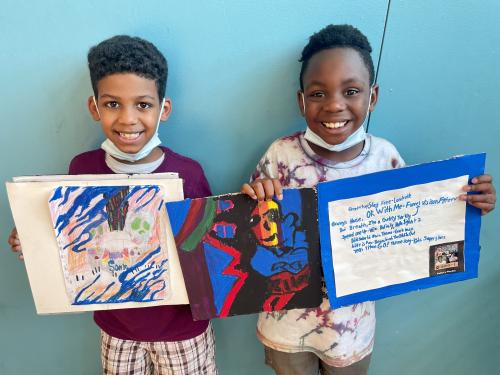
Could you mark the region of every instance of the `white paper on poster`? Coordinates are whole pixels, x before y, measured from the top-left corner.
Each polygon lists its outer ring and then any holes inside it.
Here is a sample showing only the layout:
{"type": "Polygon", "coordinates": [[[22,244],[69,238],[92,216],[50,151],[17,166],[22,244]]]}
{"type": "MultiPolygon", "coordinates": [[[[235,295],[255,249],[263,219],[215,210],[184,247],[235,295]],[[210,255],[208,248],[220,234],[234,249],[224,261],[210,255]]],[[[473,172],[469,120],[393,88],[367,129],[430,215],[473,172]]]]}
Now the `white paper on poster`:
{"type": "Polygon", "coordinates": [[[328,207],[333,262],[335,273],[335,284],[337,297],[429,277],[429,247],[438,244],[464,240],[465,217],[466,203],[458,200],[458,195],[463,194],[462,187],[468,183],[468,176],[453,178],[365,196],[329,202],[328,207]]]}
{"type": "Polygon", "coordinates": [[[78,176],[63,176],[55,179],[42,177],[38,182],[18,182],[6,183],[8,196],[14,220],[23,249],[24,260],[37,312],[43,314],[114,309],[189,303],[172,232],[168,221],[166,236],[169,264],[171,295],[167,300],[144,303],[130,302],[93,305],[71,305],[66,291],[64,278],[59,253],[59,249],[55,236],[48,203],[49,198],[55,187],[62,186],[109,186],[132,185],[159,185],[165,193],[164,201],[177,201],[183,199],[182,180],[173,176],[157,176],[153,173],[140,178],[128,176],[117,180],[113,174],[110,179],[105,179],[107,175],[83,176],[81,181],[78,176]]]}

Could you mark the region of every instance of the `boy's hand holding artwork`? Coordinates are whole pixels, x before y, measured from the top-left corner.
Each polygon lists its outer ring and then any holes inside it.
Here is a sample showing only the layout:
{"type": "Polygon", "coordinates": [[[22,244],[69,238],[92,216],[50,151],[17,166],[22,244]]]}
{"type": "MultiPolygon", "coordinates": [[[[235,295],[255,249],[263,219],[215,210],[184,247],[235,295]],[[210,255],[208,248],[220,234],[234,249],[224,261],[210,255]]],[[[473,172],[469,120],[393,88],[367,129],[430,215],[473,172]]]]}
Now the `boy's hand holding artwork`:
{"type": "Polygon", "coordinates": [[[21,244],[18,236],[17,229],[14,227],[11,232],[8,238],[8,242],[10,246],[12,251],[19,254],[18,255],[19,259],[21,260],[25,259],[23,257],[21,244]]]}
{"type": "Polygon", "coordinates": [[[464,186],[463,190],[468,193],[459,196],[460,200],[464,201],[477,208],[481,209],[481,214],[484,215],[490,212],[495,208],[496,198],[496,191],[493,182],[492,176],[486,174],[484,175],[478,176],[472,179],[472,184],[464,186]],[[466,194],[471,193],[473,194],[466,194]]]}
{"type": "Polygon", "coordinates": [[[272,199],[275,195],[279,201],[283,198],[282,187],[280,181],[277,179],[258,179],[248,183],[243,184],[241,188],[241,192],[246,194],[252,198],[260,201],[272,199]]]}

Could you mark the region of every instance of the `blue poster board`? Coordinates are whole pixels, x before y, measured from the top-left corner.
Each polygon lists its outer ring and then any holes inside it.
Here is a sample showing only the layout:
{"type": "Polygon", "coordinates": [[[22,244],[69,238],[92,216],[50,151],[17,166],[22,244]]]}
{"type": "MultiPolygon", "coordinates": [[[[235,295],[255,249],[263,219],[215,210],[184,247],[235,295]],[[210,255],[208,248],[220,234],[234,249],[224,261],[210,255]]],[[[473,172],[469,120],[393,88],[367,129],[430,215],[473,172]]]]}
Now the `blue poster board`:
{"type": "Polygon", "coordinates": [[[485,154],[481,153],[375,173],[318,184],[318,206],[322,264],[330,302],[333,308],[371,301],[408,292],[477,277],[479,256],[479,236],[481,220],[480,210],[470,205],[459,202],[456,198],[459,192],[434,199],[431,193],[438,194],[433,187],[446,186],[448,179],[456,185],[462,181],[464,185],[474,177],[484,173],[485,154]],[[392,260],[399,251],[414,254],[400,261],[394,271],[404,276],[392,277],[388,268],[380,271],[389,281],[371,284],[363,280],[371,277],[370,263],[365,263],[368,268],[350,284],[341,278],[358,268],[355,260],[351,265],[337,259],[374,259],[375,263],[385,256],[392,260]],[[426,220],[435,226],[441,220],[443,227],[454,225],[455,239],[447,240],[445,232],[431,233],[424,235],[415,231],[412,225],[420,225],[420,229],[425,229],[426,220]],[[463,211],[462,217],[452,217],[457,223],[445,216],[447,207],[463,211]],[[338,237],[352,248],[337,257],[336,248],[340,248],[338,237]],[[368,199],[392,192],[396,195],[388,199],[366,203],[368,199]],[[424,267],[415,265],[428,257],[428,271],[422,272],[424,267]],[[344,217],[332,217],[332,212],[352,212],[344,217]],[[356,213],[365,214],[357,224],[352,220],[356,213]],[[413,268],[413,276],[408,276],[405,267],[413,268]],[[406,277],[409,281],[392,283],[399,278],[406,277]],[[461,229],[462,239],[456,238],[457,228],[461,229]],[[352,284],[359,284],[358,288],[350,288],[352,284]],[[411,247],[418,242],[420,249],[411,247]],[[421,195],[412,194],[412,189],[421,195]],[[377,210],[369,208],[377,205],[377,210]]]}

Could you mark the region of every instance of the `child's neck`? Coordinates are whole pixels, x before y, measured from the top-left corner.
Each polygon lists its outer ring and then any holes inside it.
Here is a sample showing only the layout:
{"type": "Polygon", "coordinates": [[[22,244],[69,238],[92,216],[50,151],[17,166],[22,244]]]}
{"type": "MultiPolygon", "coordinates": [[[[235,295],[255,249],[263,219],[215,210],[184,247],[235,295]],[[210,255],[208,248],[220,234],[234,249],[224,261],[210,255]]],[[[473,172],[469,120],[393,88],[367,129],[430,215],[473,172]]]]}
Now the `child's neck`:
{"type": "Polygon", "coordinates": [[[346,162],[352,160],[358,156],[362,151],[364,147],[365,141],[359,143],[349,148],[342,151],[330,151],[326,149],[316,145],[308,141],[307,141],[312,150],[318,155],[323,158],[332,161],[336,163],[342,162],[346,162]]]}

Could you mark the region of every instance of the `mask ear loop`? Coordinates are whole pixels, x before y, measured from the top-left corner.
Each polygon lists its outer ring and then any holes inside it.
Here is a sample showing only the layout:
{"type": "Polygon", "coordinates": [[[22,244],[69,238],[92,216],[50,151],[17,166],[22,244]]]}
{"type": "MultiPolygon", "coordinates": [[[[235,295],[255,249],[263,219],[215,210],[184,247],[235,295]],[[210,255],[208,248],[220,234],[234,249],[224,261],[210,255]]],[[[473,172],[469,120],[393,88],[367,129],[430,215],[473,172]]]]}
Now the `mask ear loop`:
{"type": "Polygon", "coordinates": [[[370,91],[368,104],[367,113],[367,117],[370,113],[371,102],[372,96],[372,92],[373,94],[372,88],[374,87],[370,87],[370,91]]]}
{"type": "Polygon", "coordinates": [[[370,86],[370,92],[368,104],[367,111],[366,113],[364,122],[366,123],[366,129],[364,130],[368,131],[369,122],[371,114],[370,109],[371,105],[371,101],[373,92],[373,86],[370,86]]]}
{"type": "Polygon", "coordinates": [[[92,96],[94,104],[95,104],[96,110],[98,114],[99,118],[98,120],[100,121],[101,120],[101,116],[99,110],[95,96],[92,96]]]}
{"type": "Polygon", "coordinates": [[[161,121],[161,117],[164,111],[164,106],[166,99],[165,97],[162,99],[160,112],[156,128],[156,130],[157,132],[161,121]]]}
{"type": "Polygon", "coordinates": [[[302,102],[303,110],[304,115],[305,115],[306,109],[305,99],[305,95],[303,91],[301,91],[302,102]]]}

